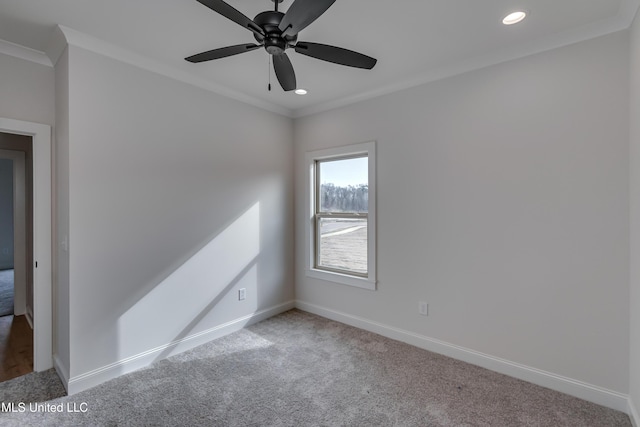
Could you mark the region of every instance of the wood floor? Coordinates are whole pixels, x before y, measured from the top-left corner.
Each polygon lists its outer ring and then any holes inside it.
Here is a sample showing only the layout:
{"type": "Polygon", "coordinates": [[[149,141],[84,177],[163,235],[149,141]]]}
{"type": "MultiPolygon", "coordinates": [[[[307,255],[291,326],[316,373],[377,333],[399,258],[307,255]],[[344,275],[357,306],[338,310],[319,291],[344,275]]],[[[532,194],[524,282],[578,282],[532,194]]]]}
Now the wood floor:
{"type": "Polygon", "coordinates": [[[4,316],[0,318],[0,381],[3,381],[24,375],[33,371],[33,332],[27,321],[25,316],[4,316]]]}

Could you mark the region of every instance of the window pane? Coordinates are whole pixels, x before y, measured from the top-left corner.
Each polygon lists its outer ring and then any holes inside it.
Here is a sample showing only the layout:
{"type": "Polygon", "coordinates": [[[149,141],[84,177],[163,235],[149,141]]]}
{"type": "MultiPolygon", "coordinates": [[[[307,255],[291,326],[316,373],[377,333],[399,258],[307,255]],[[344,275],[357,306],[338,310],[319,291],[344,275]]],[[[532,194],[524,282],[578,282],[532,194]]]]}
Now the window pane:
{"type": "Polygon", "coordinates": [[[334,269],[367,275],[367,219],[321,218],[318,221],[319,246],[318,261],[318,267],[334,269]]]}
{"type": "Polygon", "coordinates": [[[368,161],[367,157],[345,159],[318,162],[319,174],[319,212],[350,212],[363,213],[368,211],[368,161]]]}

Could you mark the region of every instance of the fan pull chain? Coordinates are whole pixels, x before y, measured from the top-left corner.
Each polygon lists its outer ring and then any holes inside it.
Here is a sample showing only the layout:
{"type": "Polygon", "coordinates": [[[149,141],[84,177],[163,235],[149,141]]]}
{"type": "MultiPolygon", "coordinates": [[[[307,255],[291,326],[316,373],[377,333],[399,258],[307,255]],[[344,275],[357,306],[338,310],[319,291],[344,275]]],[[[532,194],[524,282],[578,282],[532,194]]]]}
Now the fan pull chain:
{"type": "Polygon", "coordinates": [[[271,91],[271,55],[269,55],[268,58],[268,91],[271,91]]]}

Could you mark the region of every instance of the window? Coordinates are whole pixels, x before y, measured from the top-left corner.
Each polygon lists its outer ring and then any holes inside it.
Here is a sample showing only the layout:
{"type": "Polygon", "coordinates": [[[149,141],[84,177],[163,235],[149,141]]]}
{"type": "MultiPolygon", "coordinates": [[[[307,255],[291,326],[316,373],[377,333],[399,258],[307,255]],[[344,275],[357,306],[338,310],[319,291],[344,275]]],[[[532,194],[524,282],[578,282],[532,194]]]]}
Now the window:
{"type": "Polygon", "coordinates": [[[309,210],[309,220],[306,226],[307,236],[307,276],[369,289],[375,289],[375,144],[367,143],[307,153],[307,164],[309,168],[309,185],[307,194],[309,210]]]}

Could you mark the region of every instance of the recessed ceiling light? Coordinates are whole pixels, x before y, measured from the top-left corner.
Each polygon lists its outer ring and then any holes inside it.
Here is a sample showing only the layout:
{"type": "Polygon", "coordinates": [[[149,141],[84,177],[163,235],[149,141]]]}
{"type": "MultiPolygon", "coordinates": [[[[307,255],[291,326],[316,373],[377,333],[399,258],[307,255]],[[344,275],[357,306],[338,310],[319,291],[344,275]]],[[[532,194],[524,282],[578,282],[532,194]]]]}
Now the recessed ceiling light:
{"type": "Polygon", "coordinates": [[[511,13],[504,18],[502,22],[506,25],[512,25],[520,22],[526,18],[527,14],[525,11],[516,11],[512,13],[511,13]]]}
{"type": "Polygon", "coordinates": [[[295,92],[297,95],[305,95],[309,92],[305,89],[299,88],[301,89],[296,89],[295,92]]]}

